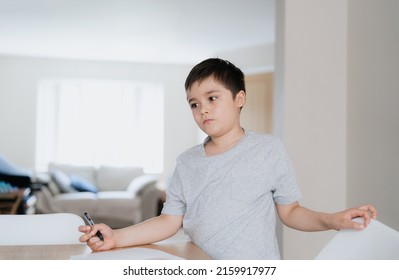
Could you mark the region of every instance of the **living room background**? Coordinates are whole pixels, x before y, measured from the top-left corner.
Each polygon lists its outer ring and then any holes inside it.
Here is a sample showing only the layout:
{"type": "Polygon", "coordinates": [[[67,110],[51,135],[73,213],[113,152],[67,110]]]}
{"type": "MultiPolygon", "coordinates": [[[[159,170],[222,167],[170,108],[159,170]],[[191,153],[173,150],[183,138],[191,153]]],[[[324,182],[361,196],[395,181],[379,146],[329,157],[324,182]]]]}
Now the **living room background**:
{"type": "MultiPolygon", "coordinates": [[[[379,220],[399,230],[397,214],[398,180],[398,109],[398,62],[396,53],[398,48],[398,1],[353,0],[307,1],[277,1],[276,62],[273,53],[263,45],[260,49],[244,47],[235,53],[219,52],[214,55],[232,60],[236,65],[245,68],[253,62],[262,65],[275,65],[276,83],[273,131],[284,139],[295,166],[305,198],[304,205],[326,211],[337,211],[347,206],[354,206],[367,201],[376,205],[379,210],[379,220]],[[242,56],[236,56],[240,50],[242,56]]],[[[164,179],[173,172],[176,156],[186,149],[198,143],[197,129],[187,105],[183,86],[185,77],[194,64],[167,64],[31,58],[3,52],[0,56],[0,151],[17,165],[28,168],[34,168],[35,159],[36,95],[39,80],[60,78],[148,80],[156,81],[164,85],[165,95],[164,134],[164,179]]],[[[331,237],[330,233],[303,233],[283,229],[279,235],[282,239],[282,251],[284,258],[312,258],[331,237]]],[[[224,40],[232,29],[228,24],[220,24],[228,28],[226,32],[214,29],[208,33],[217,35],[224,40]]],[[[260,27],[244,29],[240,36],[234,33],[236,39],[254,29],[261,38],[260,27]]],[[[2,24],[6,38],[15,36],[7,25],[2,24]]],[[[190,34],[207,42],[196,33],[206,28],[199,28],[190,34]]],[[[29,26],[16,20],[25,33],[29,26]]],[[[223,13],[243,25],[247,20],[238,21],[228,13],[223,13]]],[[[54,35],[55,40],[66,37],[54,35]]],[[[247,13],[249,19],[253,18],[252,13],[247,13]]],[[[38,38],[29,32],[31,38],[38,38]]],[[[16,15],[9,13],[14,20],[16,15]]],[[[252,7],[245,2],[245,7],[252,7]]]]}
{"type": "Polygon", "coordinates": [[[150,81],[163,85],[164,95],[164,113],[163,117],[164,133],[163,144],[165,148],[163,156],[163,175],[166,179],[173,172],[176,156],[188,148],[197,143],[197,130],[185,98],[184,80],[192,65],[184,65],[149,64],[128,62],[108,62],[21,57],[5,56],[0,56],[1,65],[0,70],[0,88],[2,92],[0,106],[0,125],[4,134],[0,143],[2,154],[19,166],[30,169],[35,167],[36,157],[35,158],[37,113],[37,94],[39,82],[44,79],[63,79],[67,76],[71,79],[92,79],[150,81]]]}

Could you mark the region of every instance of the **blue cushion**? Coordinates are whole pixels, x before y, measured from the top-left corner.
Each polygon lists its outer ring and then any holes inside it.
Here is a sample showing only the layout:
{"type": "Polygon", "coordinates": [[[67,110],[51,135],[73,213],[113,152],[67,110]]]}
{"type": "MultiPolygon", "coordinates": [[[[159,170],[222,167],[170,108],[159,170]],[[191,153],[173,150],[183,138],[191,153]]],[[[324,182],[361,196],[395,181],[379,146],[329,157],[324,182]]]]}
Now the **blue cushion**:
{"type": "Polygon", "coordinates": [[[83,192],[89,192],[96,193],[98,192],[97,187],[86,179],[82,177],[75,175],[70,175],[71,185],[75,190],[83,192]]]}

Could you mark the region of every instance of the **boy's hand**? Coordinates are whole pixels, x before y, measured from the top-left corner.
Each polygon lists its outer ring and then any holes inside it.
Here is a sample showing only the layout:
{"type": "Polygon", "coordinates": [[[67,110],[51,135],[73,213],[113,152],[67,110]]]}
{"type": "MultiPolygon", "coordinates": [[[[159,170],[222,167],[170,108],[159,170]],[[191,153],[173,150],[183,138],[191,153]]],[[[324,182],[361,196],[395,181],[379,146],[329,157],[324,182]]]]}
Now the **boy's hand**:
{"type": "Polygon", "coordinates": [[[107,250],[111,249],[115,247],[115,241],[113,237],[113,231],[108,225],[104,224],[95,224],[92,226],[86,226],[88,225],[81,226],[77,229],[81,232],[84,233],[79,239],[80,242],[86,242],[89,247],[94,251],[100,251],[107,250]],[[100,231],[104,238],[104,241],[101,241],[99,237],[96,236],[97,231],[100,231]]]}
{"type": "Polygon", "coordinates": [[[371,218],[375,219],[377,216],[377,211],[374,206],[370,205],[363,205],[356,208],[351,208],[344,211],[333,214],[333,228],[337,230],[344,229],[350,229],[361,230],[368,226],[371,218]],[[361,217],[364,219],[364,223],[360,224],[351,220],[357,217],[361,217]]]}

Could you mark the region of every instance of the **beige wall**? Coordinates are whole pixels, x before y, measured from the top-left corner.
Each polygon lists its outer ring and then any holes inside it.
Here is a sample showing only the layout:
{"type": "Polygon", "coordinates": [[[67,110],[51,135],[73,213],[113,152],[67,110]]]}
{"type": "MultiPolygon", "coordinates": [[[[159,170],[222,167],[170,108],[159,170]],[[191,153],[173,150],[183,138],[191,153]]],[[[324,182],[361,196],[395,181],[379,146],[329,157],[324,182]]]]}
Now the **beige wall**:
{"type": "Polygon", "coordinates": [[[349,34],[348,39],[348,204],[357,205],[363,202],[369,202],[375,204],[379,211],[379,220],[399,231],[399,211],[397,206],[399,198],[399,55],[399,1],[395,0],[376,1],[372,0],[349,0],[348,7],[349,18],[348,23],[349,34]]]}
{"type": "MultiPolygon", "coordinates": [[[[346,2],[333,0],[324,1],[314,0],[304,1],[284,1],[278,5],[277,18],[283,13],[284,20],[282,34],[283,38],[276,42],[276,52],[281,52],[277,55],[276,72],[277,82],[279,83],[277,95],[282,94],[284,102],[282,113],[281,133],[296,170],[298,179],[303,193],[301,204],[312,209],[329,212],[336,211],[345,208],[346,202],[346,82],[346,2]]],[[[331,237],[332,232],[312,233],[306,233],[292,230],[284,226],[282,240],[283,244],[282,253],[284,258],[292,259],[313,258],[319,250],[331,237]]]]}
{"type": "MultiPolygon", "coordinates": [[[[303,205],[316,210],[331,212],[369,202],[375,204],[379,210],[379,219],[392,227],[399,229],[399,212],[396,206],[399,197],[398,130],[399,117],[398,113],[399,67],[397,52],[399,24],[397,14],[399,2],[392,0],[377,1],[317,0],[286,1],[277,1],[276,82],[276,111],[281,113],[280,119],[276,118],[276,132],[283,137],[294,164],[304,197],[301,201],[303,205]]],[[[287,259],[313,259],[335,232],[307,233],[295,231],[284,227],[282,231],[283,257],[287,259]]]]}

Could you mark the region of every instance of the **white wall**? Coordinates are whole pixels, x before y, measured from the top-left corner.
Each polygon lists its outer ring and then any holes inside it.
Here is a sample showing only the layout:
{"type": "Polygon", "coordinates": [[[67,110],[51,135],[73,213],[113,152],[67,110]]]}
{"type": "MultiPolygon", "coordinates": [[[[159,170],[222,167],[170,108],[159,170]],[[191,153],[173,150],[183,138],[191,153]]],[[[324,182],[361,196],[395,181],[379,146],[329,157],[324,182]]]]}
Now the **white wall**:
{"type": "MultiPolygon", "coordinates": [[[[308,0],[304,1],[278,1],[277,18],[283,13],[283,34],[276,43],[276,49],[279,53],[277,57],[282,65],[276,66],[276,73],[278,85],[276,95],[282,94],[284,100],[281,123],[276,127],[282,127],[281,132],[297,173],[297,177],[303,193],[301,204],[312,209],[329,212],[341,210],[346,204],[346,85],[346,1],[327,0],[329,1],[308,0]]],[[[320,247],[330,239],[332,232],[312,233],[306,233],[293,230],[283,227],[283,244],[282,253],[284,258],[292,259],[313,258],[318,252],[320,247]]]]}
{"type": "Polygon", "coordinates": [[[229,50],[218,53],[216,56],[226,59],[230,61],[237,66],[243,71],[245,75],[257,73],[261,73],[268,72],[274,70],[274,41],[273,43],[240,49],[233,50],[229,50]]]}
{"type": "MultiPolygon", "coordinates": [[[[397,54],[399,47],[399,19],[397,15],[399,8],[399,2],[394,0],[375,1],[371,0],[308,0],[294,1],[277,1],[276,82],[276,109],[281,115],[276,120],[277,133],[283,137],[294,164],[304,197],[300,203],[314,210],[333,212],[361,204],[370,203],[376,205],[379,211],[379,219],[392,227],[399,229],[399,212],[396,207],[399,196],[398,184],[399,180],[399,112],[398,108],[399,102],[399,62],[397,54]]],[[[284,227],[282,231],[283,255],[284,259],[313,259],[335,232],[307,233],[292,230],[284,227]]]]}
{"type": "Polygon", "coordinates": [[[141,64],[118,62],[102,62],[31,58],[0,56],[0,153],[18,165],[28,168],[33,168],[35,160],[36,95],[39,80],[45,78],[93,78],[116,79],[126,79],[142,81],[153,81],[163,83],[165,90],[165,153],[164,157],[165,177],[170,176],[174,168],[176,156],[183,151],[196,143],[196,126],[193,120],[185,98],[184,82],[187,75],[192,66],[141,64]]]}
{"type": "Polygon", "coordinates": [[[399,1],[393,0],[376,1],[372,0],[350,0],[349,4],[348,69],[348,203],[353,206],[369,201],[377,206],[379,213],[378,219],[399,231],[399,211],[397,206],[399,198],[399,58],[398,54],[399,46],[399,1]]]}

